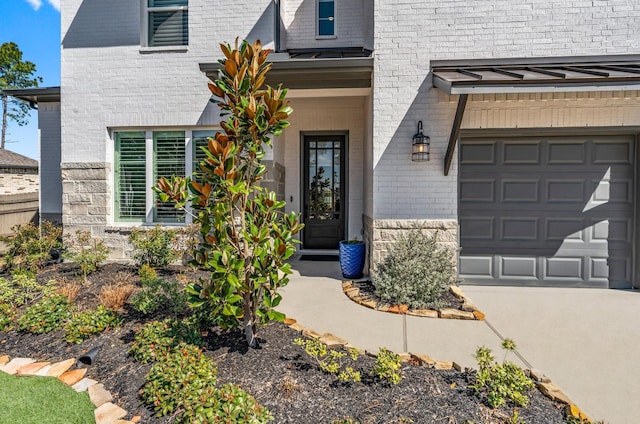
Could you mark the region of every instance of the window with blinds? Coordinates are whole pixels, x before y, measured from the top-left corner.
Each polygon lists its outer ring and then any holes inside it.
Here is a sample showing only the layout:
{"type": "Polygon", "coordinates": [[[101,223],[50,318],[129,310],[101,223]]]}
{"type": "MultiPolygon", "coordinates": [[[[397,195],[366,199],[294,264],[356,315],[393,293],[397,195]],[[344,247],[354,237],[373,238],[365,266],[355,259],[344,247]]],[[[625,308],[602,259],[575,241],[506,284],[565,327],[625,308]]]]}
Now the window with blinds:
{"type": "Polygon", "coordinates": [[[152,47],[167,46],[184,46],[188,45],[188,0],[147,0],[148,26],[148,46],[152,47]]]}
{"type": "Polygon", "coordinates": [[[124,132],[116,134],[115,143],[116,152],[115,159],[115,211],[118,221],[140,221],[146,218],[146,161],[145,157],[146,151],[145,132],[124,132]]]}
{"type": "Polygon", "coordinates": [[[214,137],[216,131],[193,131],[192,135],[193,145],[193,164],[192,168],[193,172],[201,172],[199,165],[206,157],[206,155],[202,148],[208,146],[208,137],[214,137]]]}
{"type": "MultiPolygon", "coordinates": [[[[175,131],[173,132],[153,132],[154,152],[154,183],[161,177],[170,178],[172,175],[185,176],[186,172],[185,165],[185,132],[175,131]]],[[[154,193],[155,206],[154,211],[154,222],[178,222],[183,219],[184,212],[175,209],[173,202],[164,203],[159,200],[158,195],[154,193]]]]}

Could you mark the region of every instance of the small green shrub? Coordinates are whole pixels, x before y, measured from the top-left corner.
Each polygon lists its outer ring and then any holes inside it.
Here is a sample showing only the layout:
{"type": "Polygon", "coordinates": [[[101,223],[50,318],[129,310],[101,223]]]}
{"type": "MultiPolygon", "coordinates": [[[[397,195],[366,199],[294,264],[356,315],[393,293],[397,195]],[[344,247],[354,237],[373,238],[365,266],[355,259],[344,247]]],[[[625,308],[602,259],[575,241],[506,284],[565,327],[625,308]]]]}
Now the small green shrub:
{"type": "Polygon", "coordinates": [[[391,247],[388,256],[371,271],[371,278],[377,294],[382,300],[394,304],[406,304],[414,308],[436,308],[442,306],[441,296],[456,280],[456,276],[451,251],[437,245],[437,235],[429,237],[418,231],[411,231],[400,235],[397,241],[391,247]]]}
{"type": "MultiPolygon", "coordinates": [[[[328,346],[316,339],[308,339],[296,338],[293,343],[304,348],[306,353],[313,358],[317,363],[319,368],[326,373],[337,375],[339,380],[343,382],[353,381],[358,382],[362,381],[360,372],[355,370],[351,367],[344,367],[342,361],[346,354],[336,349],[328,349],[328,346]]],[[[358,357],[358,351],[354,349],[348,349],[349,356],[354,362],[358,357]]]]}
{"type": "Polygon", "coordinates": [[[375,365],[370,374],[375,376],[382,380],[385,380],[394,385],[399,384],[402,379],[402,377],[400,373],[401,363],[399,355],[383,347],[379,349],[378,354],[376,358],[375,365]]]}
{"type": "Polygon", "coordinates": [[[185,311],[188,307],[187,295],[182,285],[175,281],[169,281],[157,278],[149,282],[143,283],[143,289],[137,292],[131,299],[131,304],[134,309],[144,314],[149,314],[161,310],[172,313],[180,313],[185,311]]]}
{"type": "Polygon", "coordinates": [[[63,257],[79,264],[83,279],[86,281],[88,275],[97,270],[102,263],[107,259],[110,251],[101,239],[92,237],[90,232],[81,230],[77,230],[74,236],[69,235],[65,237],[65,249],[63,257]]]}
{"type": "MultiPolygon", "coordinates": [[[[477,349],[475,357],[479,366],[479,370],[476,375],[475,382],[471,387],[475,390],[476,395],[486,395],[488,405],[493,408],[497,408],[505,405],[508,400],[519,406],[526,406],[528,403],[527,390],[535,387],[533,381],[525,375],[524,371],[520,367],[513,363],[508,361],[504,361],[500,364],[496,362],[489,348],[482,346],[477,349]]],[[[505,339],[501,345],[506,351],[515,350],[516,346],[512,339],[505,339]]]]}
{"type": "Polygon", "coordinates": [[[270,413],[239,387],[227,384],[216,390],[217,368],[213,360],[202,354],[201,349],[195,346],[183,343],[162,357],[154,364],[146,377],[147,382],[141,391],[143,401],[149,405],[153,405],[159,416],[176,414],[176,423],[204,423],[213,422],[236,423],[265,423],[272,419],[270,413]]]}
{"type": "Polygon", "coordinates": [[[152,229],[146,230],[134,228],[128,238],[129,243],[133,246],[134,250],[133,258],[138,266],[146,264],[152,267],[163,267],[168,265],[178,258],[178,252],[175,247],[177,242],[177,230],[169,229],[162,228],[159,224],[152,229]]]}
{"type": "Polygon", "coordinates": [[[0,331],[10,331],[13,327],[17,314],[17,309],[12,305],[5,303],[0,303],[0,331]]]}
{"type": "Polygon", "coordinates": [[[138,330],[129,352],[136,360],[143,363],[147,363],[158,359],[165,356],[173,349],[182,343],[193,345],[200,347],[204,346],[204,342],[200,333],[197,329],[195,325],[185,320],[168,319],[163,321],[154,321],[146,324],[138,330]]]}
{"type": "Polygon", "coordinates": [[[15,271],[12,275],[12,279],[10,280],[4,278],[0,278],[0,303],[6,303],[14,306],[19,307],[27,303],[31,303],[43,296],[51,295],[57,289],[57,285],[55,281],[51,280],[44,284],[38,283],[35,277],[32,273],[15,271]]]}
{"type": "Polygon", "coordinates": [[[68,299],[62,295],[52,295],[43,298],[39,301],[27,308],[17,322],[20,330],[36,334],[49,332],[61,327],[71,318],[73,308],[68,303],[68,299]]]}
{"type": "Polygon", "coordinates": [[[88,310],[81,312],[74,313],[65,326],[65,340],[69,343],[80,343],[94,334],[99,333],[109,328],[117,327],[121,324],[121,320],[117,313],[108,309],[101,305],[99,305],[96,310],[88,310]]]}
{"type": "Polygon", "coordinates": [[[40,226],[30,223],[15,226],[11,228],[13,235],[0,237],[0,241],[4,242],[7,246],[7,250],[4,256],[4,267],[10,269],[21,268],[34,272],[43,267],[51,258],[51,252],[56,249],[60,249],[62,245],[61,239],[62,233],[62,228],[55,226],[52,222],[43,221],[40,226]]]}
{"type": "Polygon", "coordinates": [[[157,272],[154,268],[147,264],[142,264],[138,271],[138,274],[141,280],[141,283],[144,285],[152,282],[158,278],[157,273],[157,272]]]}

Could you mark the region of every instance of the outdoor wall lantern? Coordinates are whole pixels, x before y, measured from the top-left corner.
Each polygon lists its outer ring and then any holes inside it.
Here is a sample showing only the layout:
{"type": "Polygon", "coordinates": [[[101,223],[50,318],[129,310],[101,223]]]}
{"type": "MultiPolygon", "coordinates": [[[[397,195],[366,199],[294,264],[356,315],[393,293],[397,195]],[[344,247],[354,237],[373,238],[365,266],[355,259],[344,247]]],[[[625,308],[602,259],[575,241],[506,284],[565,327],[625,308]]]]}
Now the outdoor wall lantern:
{"type": "Polygon", "coordinates": [[[418,121],[418,132],[413,136],[412,141],[412,161],[429,161],[430,149],[430,137],[424,135],[423,130],[422,121],[418,121]]]}

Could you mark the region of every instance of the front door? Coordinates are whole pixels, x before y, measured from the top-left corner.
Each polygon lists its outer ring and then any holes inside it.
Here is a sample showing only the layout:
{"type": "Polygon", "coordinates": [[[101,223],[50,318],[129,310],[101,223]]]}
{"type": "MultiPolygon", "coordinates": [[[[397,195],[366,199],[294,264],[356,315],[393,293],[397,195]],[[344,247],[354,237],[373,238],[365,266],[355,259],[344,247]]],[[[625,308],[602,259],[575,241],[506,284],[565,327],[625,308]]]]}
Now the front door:
{"type": "Polygon", "coordinates": [[[322,135],[320,136],[304,136],[303,143],[303,218],[305,224],[303,240],[304,248],[311,249],[334,249],[338,247],[338,242],[344,238],[346,209],[345,204],[345,159],[346,139],[345,135],[322,135]]]}

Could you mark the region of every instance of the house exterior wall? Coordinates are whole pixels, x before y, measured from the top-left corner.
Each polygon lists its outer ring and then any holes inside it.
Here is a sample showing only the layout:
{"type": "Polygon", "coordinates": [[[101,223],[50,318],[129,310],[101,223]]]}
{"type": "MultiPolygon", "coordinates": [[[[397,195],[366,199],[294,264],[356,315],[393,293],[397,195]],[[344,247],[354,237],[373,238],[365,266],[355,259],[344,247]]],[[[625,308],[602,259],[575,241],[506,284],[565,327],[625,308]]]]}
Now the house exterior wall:
{"type": "MultiPolygon", "coordinates": [[[[406,2],[375,0],[373,110],[373,194],[372,229],[376,228],[378,220],[421,220],[427,226],[430,222],[457,221],[457,164],[455,159],[448,177],[443,174],[443,164],[458,97],[449,98],[433,87],[429,71],[432,60],[621,54],[637,53],[637,43],[640,38],[640,4],[631,0],[596,1],[500,0],[489,2],[456,0],[445,3],[433,0],[406,2]],[[411,162],[411,139],[416,130],[419,119],[423,121],[425,134],[431,137],[431,162],[411,162]]],[[[495,125],[512,128],[527,126],[553,128],[557,126],[632,125],[637,121],[636,108],[637,94],[576,93],[572,95],[541,95],[538,100],[528,95],[499,98],[497,102],[474,96],[467,106],[463,128],[484,128],[495,125]]],[[[384,250],[383,243],[372,230],[372,254],[384,250]]],[[[449,231],[456,231],[453,224],[449,231]]]]}
{"type": "Polygon", "coordinates": [[[61,135],[60,102],[55,102],[47,103],[41,102],[38,106],[38,125],[40,137],[40,156],[39,161],[40,189],[39,193],[40,199],[40,219],[60,223],[62,222],[62,185],[60,177],[61,173],[60,167],[61,159],[61,135]]]}
{"type": "Polygon", "coordinates": [[[287,202],[286,212],[301,210],[301,134],[322,131],[348,133],[348,189],[348,220],[347,224],[348,238],[362,237],[363,223],[364,184],[363,179],[364,168],[365,122],[364,114],[365,108],[365,97],[346,97],[344,98],[328,98],[296,99],[292,100],[292,106],[294,110],[291,121],[291,126],[286,129],[283,136],[285,155],[285,166],[287,170],[285,181],[285,198],[287,202]]]}
{"type": "Polygon", "coordinates": [[[371,45],[373,21],[366,18],[370,15],[372,0],[335,0],[335,25],[336,37],[316,37],[317,29],[316,21],[317,17],[317,0],[283,0],[282,5],[282,17],[286,33],[286,48],[291,49],[296,49],[344,47],[366,47],[371,45]]]}

